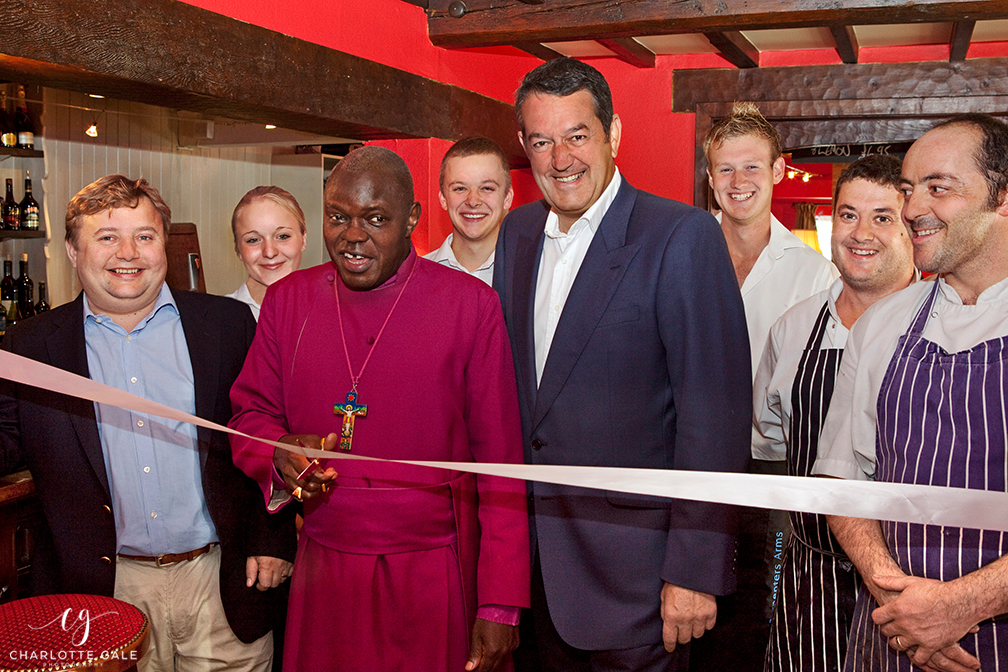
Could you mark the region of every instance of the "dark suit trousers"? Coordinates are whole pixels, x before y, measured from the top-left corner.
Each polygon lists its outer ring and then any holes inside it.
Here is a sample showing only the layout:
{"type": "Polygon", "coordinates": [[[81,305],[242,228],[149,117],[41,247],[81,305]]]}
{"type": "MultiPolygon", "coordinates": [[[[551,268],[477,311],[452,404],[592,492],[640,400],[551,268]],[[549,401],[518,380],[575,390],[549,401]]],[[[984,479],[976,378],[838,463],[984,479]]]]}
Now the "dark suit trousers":
{"type": "Polygon", "coordinates": [[[689,656],[689,645],[679,646],[671,654],[666,651],[662,642],[647,646],[615,650],[590,651],[575,648],[566,643],[558,633],[549,614],[539,558],[537,552],[532,569],[531,596],[531,610],[523,615],[521,634],[522,641],[514,656],[516,672],[687,672],[689,656]]]}

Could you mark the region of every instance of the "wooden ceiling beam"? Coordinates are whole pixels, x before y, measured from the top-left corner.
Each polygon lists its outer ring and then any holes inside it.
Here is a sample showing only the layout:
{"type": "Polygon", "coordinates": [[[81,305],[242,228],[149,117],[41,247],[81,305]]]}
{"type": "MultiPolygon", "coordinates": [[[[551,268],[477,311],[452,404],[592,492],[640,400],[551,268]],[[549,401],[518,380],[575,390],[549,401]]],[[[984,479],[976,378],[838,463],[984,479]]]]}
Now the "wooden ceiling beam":
{"type": "Polygon", "coordinates": [[[856,35],[851,25],[835,25],[830,27],[830,31],[834,39],[836,50],[843,63],[850,64],[854,64],[858,62],[859,50],[859,46],[856,35]]]}
{"type": "Polygon", "coordinates": [[[640,68],[654,68],[656,61],[655,53],[633,38],[614,38],[612,39],[598,39],[599,43],[614,53],[616,57],[631,65],[640,68]]]}
{"type": "Polygon", "coordinates": [[[449,0],[429,0],[428,33],[433,44],[445,47],[493,46],[518,42],[551,42],[659,35],[843,25],[863,25],[974,20],[1008,18],[1008,4],[1003,0],[858,0],[750,0],[726,4],[723,0],[623,0],[619,2],[592,0],[552,0],[542,5],[530,6],[516,0],[466,0],[466,13],[457,19],[448,15],[449,0]]]}
{"type": "Polygon", "coordinates": [[[953,23],[950,40],[950,62],[964,62],[971,42],[972,35],[975,25],[975,21],[958,21],[953,23]]]}
{"type": "Polygon", "coordinates": [[[245,23],[174,0],[118,0],[96,12],[93,0],[0,0],[0,77],[69,90],[201,113],[208,116],[280,126],[313,134],[366,140],[399,137],[457,139],[478,133],[496,140],[521,165],[524,154],[516,139],[517,127],[510,104],[476,93],[245,23]]]}
{"type": "Polygon", "coordinates": [[[546,61],[564,57],[564,54],[554,50],[540,43],[519,43],[512,46],[541,60],[546,61]]]}
{"type": "Polygon", "coordinates": [[[878,116],[883,117],[887,114],[912,114],[903,100],[931,100],[933,108],[916,110],[924,116],[953,113],[956,99],[1008,97],[1008,79],[1003,76],[1008,58],[986,58],[957,63],[944,62],[847,64],[794,67],[766,67],[745,71],[728,69],[676,70],[673,74],[672,112],[694,112],[698,104],[721,100],[726,106],[736,100],[753,100],[763,109],[762,101],[794,100],[796,118],[810,116],[800,106],[801,101],[855,100],[864,106],[871,100],[878,116]]]}
{"type": "Polygon", "coordinates": [[[759,68],[759,50],[739,32],[735,31],[727,32],[711,32],[705,33],[706,39],[717,49],[726,60],[740,69],[759,68]]]}

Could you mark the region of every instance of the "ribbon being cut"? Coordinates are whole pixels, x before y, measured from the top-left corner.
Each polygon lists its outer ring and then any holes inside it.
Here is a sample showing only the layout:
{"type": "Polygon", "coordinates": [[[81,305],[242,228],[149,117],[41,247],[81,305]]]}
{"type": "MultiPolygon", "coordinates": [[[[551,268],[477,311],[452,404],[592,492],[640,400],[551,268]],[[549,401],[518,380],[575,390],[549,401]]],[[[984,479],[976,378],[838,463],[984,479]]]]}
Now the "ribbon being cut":
{"type": "MultiPolygon", "coordinates": [[[[631,468],[420,461],[400,461],[407,464],[596,489],[744,506],[958,527],[1008,531],[1008,493],[958,488],[799,477],[631,468]]],[[[4,351],[0,351],[0,377],[17,382],[84,399],[243,436],[315,459],[367,460],[374,462],[377,471],[385,460],[357,455],[308,449],[249,436],[226,427],[68,372],[4,351]]]]}

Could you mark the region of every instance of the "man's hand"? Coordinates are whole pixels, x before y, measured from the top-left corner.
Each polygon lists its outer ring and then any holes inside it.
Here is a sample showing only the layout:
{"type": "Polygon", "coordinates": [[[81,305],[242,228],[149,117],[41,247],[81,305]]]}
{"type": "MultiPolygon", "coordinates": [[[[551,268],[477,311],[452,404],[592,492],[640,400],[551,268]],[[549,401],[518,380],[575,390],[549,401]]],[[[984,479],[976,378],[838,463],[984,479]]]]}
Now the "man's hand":
{"type": "Polygon", "coordinates": [[[977,624],[971,614],[970,606],[956,590],[955,583],[902,575],[892,576],[876,576],[872,577],[877,586],[888,593],[899,593],[882,606],[873,611],[872,618],[894,649],[905,652],[915,664],[926,669],[947,672],[971,672],[980,668],[979,660],[967,652],[958,643],[968,633],[976,631],[977,624]]]}
{"type": "Polygon", "coordinates": [[[698,637],[715,625],[717,610],[716,600],[714,596],[665,583],[661,593],[661,611],[663,622],[663,640],[667,651],[672,652],[678,644],[686,644],[698,637]]]}
{"type": "Polygon", "coordinates": [[[473,627],[471,638],[471,645],[469,658],[465,666],[466,672],[491,672],[499,667],[507,654],[511,652],[517,647],[519,642],[518,627],[498,623],[477,618],[473,627]]]}
{"type": "MultiPolygon", "coordinates": [[[[299,479],[312,462],[302,455],[275,447],[273,459],[275,467],[284,480],[287,491],[300,500],[304,501],[326,491],[329,482],[337,476],[337,472],[331,468],[316,468],[299,479]]],[[[338,445],[339,437],[332,432],[323,440],[317,435],[286,435],[280,438],[280,442],[318,450],[325,450],[325,444],[338,445]]]]}
{"type": "Polygon", "coordinates": [[[285,560],[269,556],[249,556],[246,562],[246,568],[247,588],[256,585],[258,590],[263,591],[277,587],[291,575],[293,564],[285,560]]]}

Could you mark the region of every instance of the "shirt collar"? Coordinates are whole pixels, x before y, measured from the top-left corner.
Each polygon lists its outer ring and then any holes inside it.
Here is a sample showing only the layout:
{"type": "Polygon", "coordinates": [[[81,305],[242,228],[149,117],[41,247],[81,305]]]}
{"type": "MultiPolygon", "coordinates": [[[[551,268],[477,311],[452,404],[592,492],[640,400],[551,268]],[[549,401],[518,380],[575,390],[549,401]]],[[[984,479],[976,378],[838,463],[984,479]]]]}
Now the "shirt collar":
{"type": "MultiPolygon", "coordinates": [[[[449,266],[454,269],[470,273],[457,259],[451,246],[454,234],[450,233],[431,259],[433,261],[440,263],[444,262],[449,266]]],[[[493,250],[483,264],[473,272],[477,272],[489,269],[493,266],[495,254],[495,250],[493,250]]]]}
{"type": "MultiPolygon", "coordinates": [[[[995,283],[981,292],[976,301],[976,305],[1005,301],[1008,297],[1008,277],[995,283]]],[[[958,293],[943,277],[939,276],[938,280],[939,284],[939,289],[944,299],[954,304],[963,305],[962,299],[958,293]]]]}
{"type": "Polygon", "coordinates": [[[577,220],[571,226],[566,234],[560,231],[558,215],[551,209],[547,217],[545,228],[545,234],[550,238],[562,238],[576,235],[580,231],[587,228],[594,234],[615,198],[621,184],[621,176],[617,167],[609,184],[594,204],[577,220]]]}
{"type": "Polygon", "coordinates": [[[771,214],[770,235],[770,239],[767,245],[767,252],[776,259],[780,259],[783,255],[786,249],[795,248],[799,248],[807,246],[797,236],[786,228],[776,217],[771,214]]]}
{"type": "MultiPolygon", "coordinates": [[[[163,282],[153,308],[148,315],[143,318],[132,331],[138,331],[144,328],[164,306],[168,306],[178,316],[178,311],[176,303],[172,294],[167,284],[163,282]]],[[[92,311],[86,294],[86,292],[83,297],[83,304],[84,318],[85,322],[90,319],[101,324],[105,322],[114,323],[114,320],[106,314],[97,314],[92,311]]]]}

